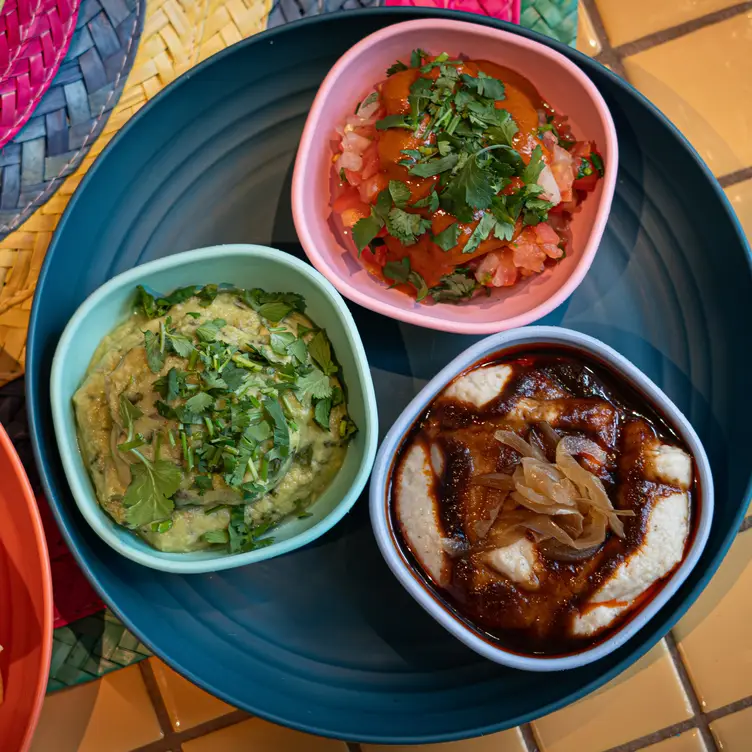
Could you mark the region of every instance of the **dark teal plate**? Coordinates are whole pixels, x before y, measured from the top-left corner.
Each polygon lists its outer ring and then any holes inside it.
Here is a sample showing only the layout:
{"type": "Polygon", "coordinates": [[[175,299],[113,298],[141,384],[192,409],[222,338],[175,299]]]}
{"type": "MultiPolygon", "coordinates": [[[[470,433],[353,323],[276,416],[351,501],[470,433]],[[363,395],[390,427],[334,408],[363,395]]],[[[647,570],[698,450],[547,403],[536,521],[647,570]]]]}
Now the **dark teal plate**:
{"type": "MultiPolygon", "coordinates": [[[[387,570],[372,538],[365,497],[342,523],[314,546],[272,561],[214,575],[178,577],[142,568],[104,546],[77,512],[60,465],[51,424],[48,388],[51,358],[65,322],[87,295],[116,273],[158,256],[223,242],[259,242],[300,254],[290,213],[290,176],[307,108],[330,65],[355,41],[385,25],[427,14],[416,10],[379,10],[316,18],[261,34],[214,57],[174,83],[130,121],[88,173],[60,223],[39,280],[28,341],[28,397],[37,458],[58,520],[88,577],[132,630],[176,669],[226,701],[269,719],[315,733],[362,741],[423,742],[455,739],[502,729],[551,711],[598,687],[646,652],[686,610],[716,569],[735,534],[747,503],[752,437],[748,427],[752,358],[749,354],[752,290],[748,246],[720,188],[681,135],[633,89],[588,58],[528,31],[503,27],[553,46],[586,70],[606,97],[619,131],[621,164],[612,215],[594,265],[575,295],[541,323],[566,325],[598,337],[624,353],[662,387],[691,420],[709,451],[717,485],[716,512],[710,539],[700,564],[670,603],[624,648],[593,665],[552,676],[514,671],[484,661],[447,634],[411,600],[387,570]]],[[[423,382],[474,340],[399,324],[352,306],[372,363],[383,431],[423,382]]]]}

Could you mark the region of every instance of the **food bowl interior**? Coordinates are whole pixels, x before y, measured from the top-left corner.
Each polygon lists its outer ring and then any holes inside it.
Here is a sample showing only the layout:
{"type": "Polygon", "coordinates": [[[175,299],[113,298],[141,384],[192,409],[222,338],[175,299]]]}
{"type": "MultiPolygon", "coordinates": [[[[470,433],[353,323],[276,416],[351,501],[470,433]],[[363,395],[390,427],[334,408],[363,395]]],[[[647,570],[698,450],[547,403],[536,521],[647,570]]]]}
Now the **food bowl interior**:
{"type": "Polygon", "coordinates": [[[578,68],[552,50],[512,34],[467,23],[429,20],[422,22],[405,23],[373,35],[350,50],[333,66],[312,107],[296,165],[293,199],[297,231],[311,260],[345,296],[370,307],[376,301],[381,312],[403,318],[397,312],[408,308],[417,317],[413,322],[434,328],[488,333],[530,322],[548,310],[541,310],[531,318],[530,313],[558,295],[579,266],[586,270],[597,247],[611,201],[616,173],[615,135],[609,113],[596,89],[578,68]],[[572,220],[572,252],[545,273],[530,280],[459,305],[424,305],[379,281],[362,268],[349,238],[341,234],[330,214],[332,171],[332,146],[336,127],[342,125],[355,107],[385,76],[385,70],[397,60],[408,61],[413,48],[424,48],[431,54],[448,53],[498,63],[526,76],[555,110],[568,116],[577,138],[595,141],[604,158],[606,174],[572,220]]]}
{"type": "Polygon", "coordinates": [[[20,461],[4,429],[0,424],[0,547],[0,647],[0,673],[4,687],[4,699],[0,706],[0,748],[22,752],[27,750],[40,712],[47,683],[52,641],[52,589],[50,569],[43,529],[32,491],[20,461]]]}
{"type": "Polygon", "coordinates": [[[481,655],[503,665],[530,671],[558,671],[586,666],[614,652],[646,625],[670,599],[689,575],[701,556],[710,533],[714,509],[714,483],[706,451],[692,425],[665,393],[625,357],[593,337],[561,327],[536,326],[522,328],[488,337],[459,355],[435,376],[404,410],[382,443],[374,467],[370,495],[370,514],[378,545],[389,567],[408,592],[447,630],[481,655]],[[486,361],[499,359],[511,351],[523,356],[526,346],[535,349],[548,346],[564,348],[603,366],[616,384],[622,383],[633,390],[643,404],[655,411],[687,446],[693,458],[697,495],[693,494],[693,507],[688,545],[681,561],[646,603],[629,612],[629,616],[602,639],[586,644],[577,652],[554,656],[542,656],[519,654],[491,641],[448,602],[442,591],[419,567],[394,529],[390,497],[397,457],[412,428],[439,394],[456,378],[486,361]]]}
{"type": "Polygon", "coordinates": [[[140,563],[173,571],[199,571],[236,566],[271,557],[308,542],[333,524],[332,514],[370,466],[364,467],[375,439],[368,427],[374,416],[370,414],[368,376],[356,358],[360,345],[356,330],[346,322],[349,315],[341,301],[336,305],[331,288],[325,292],[320,281],[312,281],[311,270],[280,251],[251,246],[220,246],[183,254],[178,258],[138,268],[110,282],[105,290],[98,292],[83,305],[69,326],[56,353],[51,386],[51,393],[58,444],[72,491],[84,515],[100,536],[140,563]],[[132,532],[114,522],[97,504],[94,488],[78,446],[72,397],[82,382],[91,359],[101,340],[131,314],[136,285],[142,284],[151,291],[166,294],[181,286],[228,283],[240,287],[299,293],[306,299],[306,314],[327,331],[347,385],[350,414],[361,429],[350,445],[343,466],[331,484],[310,508],[311,517],[289,519],[274,530],[275,543],[256,551],[233,555],[224,552],[206,551],[176,554],[157,551],[132,532]]]}

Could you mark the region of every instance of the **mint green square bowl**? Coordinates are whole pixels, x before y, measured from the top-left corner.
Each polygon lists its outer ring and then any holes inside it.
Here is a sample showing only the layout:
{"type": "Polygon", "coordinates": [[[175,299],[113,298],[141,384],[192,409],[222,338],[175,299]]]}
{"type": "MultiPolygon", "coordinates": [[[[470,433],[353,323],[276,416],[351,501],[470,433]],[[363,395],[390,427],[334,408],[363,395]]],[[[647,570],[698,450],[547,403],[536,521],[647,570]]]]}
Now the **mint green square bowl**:
{"type": "Polygon", "coordinates": [[[366,355],[353,318],[339,293],[321,274],[305,263],[281,251],[259,245],[222,245],[184,252],[141,265],[112,278],[83,302],[66,326],[55,352],[50,382],[53,423],[62,464],[74,498],[83,518],[108,545],[135,562],[163,571],[182,574],[219,571],[273,558],[312,543],[339,522],[357,501],[367,481],[376,453],[378,420],[375,394],[366,355]],[[296,292],[305,297],[309,317],[327,332],[341,367],[348,394],[348,411],[360,430],[349,446],[343,466],[329,487],[310,508],[311,518],[287,520],[274,530],[275,542],[265,548],[238,554],[212,552],[166,553],[152,548],[132,532],[114,522],[100,506],[79,448],[72,399],[82,381],[99,342],[130,315],[137,284],[165,294],[181,286],[229,283],[239,287],[257,287],[270,291],[296,292]]]}

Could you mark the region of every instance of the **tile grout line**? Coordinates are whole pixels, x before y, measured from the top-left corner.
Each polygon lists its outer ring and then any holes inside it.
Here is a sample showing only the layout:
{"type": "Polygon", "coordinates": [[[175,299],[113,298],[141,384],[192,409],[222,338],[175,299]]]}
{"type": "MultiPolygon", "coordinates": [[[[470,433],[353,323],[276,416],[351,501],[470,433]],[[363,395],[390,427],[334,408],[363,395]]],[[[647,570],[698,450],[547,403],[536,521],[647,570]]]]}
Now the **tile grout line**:
{"type": "Polygon", "coordinates": [[[601,52],[594,56],[594,59],[608,66],[616,73],[627,80],[625,70],[620,58],[611,45],[608,36],[595,0],[581,0],[590,18],[595,35],[601,46],[601,52]]]}
{"type": "Polygon", "coordinates": [[[640,53],[665,43],[682,37],[704,28],[724,21],[752,10],[752,2],[746,1],[699,17],[677,25],[644,36],[635,40],[615,47],[614,52],[622,58],[640,53]]]}
{"type": "Polygon", "coordinates": [[[748,166],[721,176],[717,177],[717,179],[722,188],[726,188],[741,182],[748,180],[752,177],[752,166],[748,166]]]}
{"type": "Polygon", "coordinates": [[[680,653],[673,633],[669,631],[665,637],[665,642],[682,685],[688,698],[698,729],[707,749],[711,752],[720,752],[710,729],[708,719],[703,710],[701,701],[693,686],[686,667],[680,653]]]}
{"type": "Polygon", "coordinates": [[[154,711],[163,734],[163,738],[171,740],[175,733],[174,728],[151,665],[148,659],[139,662],[138,666],[154,711]]]}
{"type": "Polygon", "coordinates": [[[697,724],[697,719],[694,717],[678,723],[677,723],[633,740],[608,749],[604,752],[636,752],[652,746],[673,737],[698,727],[697,724]]]}
{"type": "Polygon", "coordinates": [[[215,718],[182,731],[174,732],[168,737],[149,743],[138,748],[132,752],[181,752],[183,743],[196,739],[237,724],[252,717],[244,711],[236,710],[219,717],[215,718]]]}
{"type": "Polygon", "coordinates": [[[523,742],[528,752],[540,752],[540,748],[535,737],[531,723],[525,723],[518,727],[523,738],[523,742]]]}

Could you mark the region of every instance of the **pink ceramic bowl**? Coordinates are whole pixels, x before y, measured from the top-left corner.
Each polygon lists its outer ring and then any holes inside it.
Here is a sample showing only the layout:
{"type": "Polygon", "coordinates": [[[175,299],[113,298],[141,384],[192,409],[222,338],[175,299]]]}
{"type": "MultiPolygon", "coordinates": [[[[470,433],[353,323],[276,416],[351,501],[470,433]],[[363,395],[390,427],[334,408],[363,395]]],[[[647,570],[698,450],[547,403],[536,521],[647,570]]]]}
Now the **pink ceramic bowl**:
{"type": "Polygon", "coordinates": [[[583,279],[592,262],[605,227],[614,191],[618,162],[618,150],[614,124],[603,98],[588,77],[565,57],[546,46],[508,32],[466,22],[426,19],[395,24],[363,39],[340,58],[321,85],[306,122],[295,165],[292,189],[293,216],[298,236],[311,262],[344,296],[361,305],[395,319],[430,328],[467,334],[488,334],[529,324],[544,316],[567,299],[583,279]],[[330,219],[331,142],[336,128],[378,81],[384,79],[386,70],[396,59],[405,59],[415,47],[433,53],[463,54],[505,65],[526,76],[556,110],[568,115],[577,138],[595,141],[605,161],[605,175],[572,220],[573,251],[553,268],[528,281],[461,304],[419,304],[405,294],[392,289],[368,273],[358,261],[348,239],[341,238],[330,219]]]}

